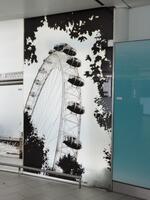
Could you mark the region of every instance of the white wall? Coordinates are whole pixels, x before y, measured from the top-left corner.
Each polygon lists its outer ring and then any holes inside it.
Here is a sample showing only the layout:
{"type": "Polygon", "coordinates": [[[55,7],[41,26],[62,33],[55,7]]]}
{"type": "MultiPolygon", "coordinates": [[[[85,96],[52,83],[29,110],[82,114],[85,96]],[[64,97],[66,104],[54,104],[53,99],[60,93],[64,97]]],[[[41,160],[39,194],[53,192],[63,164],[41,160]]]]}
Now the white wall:
{"type": "MultiPolygon", "coordinates": [[[[23,71],[23,52],[24,54],[23,47],[23,19],[18,20],[0,21],[0,74],[3,73],[19,71],[23,71]]],[[[23,99],[22,86],[18,85],[14,86],[1,86],[0,89],[0,136],[7,137],[18,137],[18,136],[22,130],[23,114],[22,115],[23,105],[23,99]]],[[[3,151],[1,146],[1,153],[3,151]]],[[[1,161],[4,162],[4,160],[1,161]]]]}
{"type": "Polygon", "coordinates": [[[24,54],[23,47],[23,36],[24,38],[23,31],[23,19],[18,19],[20,20],[12,20],[4,21],[0,21],[0,73],[10,72],[19,71],[23,71],[23,52],[24,54]]]}

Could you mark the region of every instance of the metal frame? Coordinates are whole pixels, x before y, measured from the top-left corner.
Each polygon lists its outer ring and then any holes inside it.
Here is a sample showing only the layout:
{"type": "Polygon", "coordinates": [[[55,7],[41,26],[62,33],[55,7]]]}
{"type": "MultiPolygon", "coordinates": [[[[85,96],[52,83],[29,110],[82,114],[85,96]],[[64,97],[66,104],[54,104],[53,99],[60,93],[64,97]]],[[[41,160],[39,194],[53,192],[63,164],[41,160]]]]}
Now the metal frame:
{"type": "Polygon", "coordinates": [[[0,86],[15,85],[22,85],[23,83],[23,72],[11,72],[13,73],[8,73],[0,74],[0,86]]]}
{"type": "MultiPolygon", "coordinates": [[[[21,169],[32,170],[36,172],[43,172],[44,174],[49,173],[51,175],[55,175],[60,176],[60,179],[63,175],[63,177],[70,178],[76,178],[74,179],[78,180],[79,185],[79,189],[81,189],[82,185],[82,176],[79,176],[62,173],[56,172],[50,170],[40,169],[35,168],[21,165],[13,164],[6,163],[0,162],[0,165],[3,166],[18,168],[18,173],[19,175],[24,174],[22,170],[21,172],[21,169]]],[[[1,169],[0,171],[2,171],[1,169]]],[[[5,171],[7,171],[6,169],[5,171]]],[[[49,177],[51,177],[50,175],[49,177]]],[[[45,178],[46,180],[46,177],[45,178]]]]}

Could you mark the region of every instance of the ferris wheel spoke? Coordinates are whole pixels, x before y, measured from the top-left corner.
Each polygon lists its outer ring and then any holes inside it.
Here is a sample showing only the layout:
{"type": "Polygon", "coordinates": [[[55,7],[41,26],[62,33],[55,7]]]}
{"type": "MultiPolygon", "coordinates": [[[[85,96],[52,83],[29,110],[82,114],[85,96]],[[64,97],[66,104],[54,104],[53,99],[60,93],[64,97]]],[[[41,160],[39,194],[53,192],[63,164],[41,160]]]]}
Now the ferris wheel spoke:
{"type": "MultiPolygon", "coordinates": [[[[40,113],[39,113],[40,118],[39,116],[40,121],[37,122],[41,124],[42,124],[46,122],[49,118],[49,115],[48,117],[50,110],[50,106],[53,110],[53,105],[50,105],[49,103],[51,100],[53,96],[54,98],[55,93],[53,93],[57,91],[57,87],[55,91],[55,89],[54,86],[55,88],[55,84],[53,87],[52,85],[52,91],[51,88],[47,88],[50,89],[51,92],[47,92],[45,91],[43,92],[43,96],[42,96],[43,98],[41,100],[43,109],[39,111],[41,112],[42,111],[42,113],[40,113]],[[45,111],[43,113],[43,111],[42,110],[43,110],[45,111]]],[[[55,81],[56,81],[58,77],[56,73],[56,75],[54,81],[51,81],[55,83],[55,81]]],[[[52,80],[48,80],[49,82],[52,80]]]]}

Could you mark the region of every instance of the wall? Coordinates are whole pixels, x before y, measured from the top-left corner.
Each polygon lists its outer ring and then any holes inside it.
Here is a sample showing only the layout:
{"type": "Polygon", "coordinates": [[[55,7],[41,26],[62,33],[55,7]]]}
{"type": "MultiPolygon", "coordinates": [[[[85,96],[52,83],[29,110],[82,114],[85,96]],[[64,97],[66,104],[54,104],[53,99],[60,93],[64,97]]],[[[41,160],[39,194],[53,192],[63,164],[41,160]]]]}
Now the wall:
{"type": "Polygon", "coordinates": [[[1,21],[0,24],[0,45],[1,43],[0,53],[1,57],[0,62],[0,73],[5,72],[18,71],[22,71],[23,69],[23,20],[21,19],[19,20],[15,20],[1,21]]]}
{"type": "MultiPolygon", "coordinates": [[[[6,73],[10,72],[23,71],[23,19],[18,20],[0,21],[0,74],[6,73]]],[[[23,122],[22,115],[23,108],[22,87],[21,85],[16,85],[10,86],[0,86],[0,111],[1,109],[0,116],[0,136],[2,140],[6,137],[12,140],[12,138],[20,138],[21,133],[23,130],[22,126],[23,122]]],[[[19,154],[18,150],[15,145],[7,144],[1,141],[0,144],[0,158],[1,162],[7,163],[22,164],[22,162],[18,155],[19,154]]],[[[1,168],[2,170],[2,165],[1,168]]]]}
{"type": "Polygon", "coordinates": [[[116,8],[114,12],[114,42],[127,41],[129,36],[129,10],[126,8],[116,8]]]}
{"type": "Polygon", "coordinates": [[[150,6],[144,6],[146,7],[141,7],[129,9],[125,8],[116,8],[115,10],[114,19],[114,41],[117,42],[132,40],[136,40],[149,39],[150,37],[150,6]]]}
{"type": "Polygon", "coordinates": [[[146,39],[150,39],[150,10],[150,6],[146,6],[144,7],[134,8],[130,10],[129,11],[129,40],[137,40],[146,39]]]}

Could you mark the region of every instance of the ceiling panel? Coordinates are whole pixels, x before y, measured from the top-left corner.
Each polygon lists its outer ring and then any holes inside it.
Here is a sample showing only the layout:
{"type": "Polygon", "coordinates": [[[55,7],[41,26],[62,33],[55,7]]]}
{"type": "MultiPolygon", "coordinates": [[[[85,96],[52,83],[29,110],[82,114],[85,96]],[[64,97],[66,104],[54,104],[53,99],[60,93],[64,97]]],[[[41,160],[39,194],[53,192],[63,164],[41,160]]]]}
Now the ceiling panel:
{"type": "MultiPolygon", "coordinates": [[[[0,20],[11,19],[13,19],[27,17],[41,16],[42,15],[60,13],[78,10],[93,8],[102,7],[94,0],[0,0],[0,20]]],[[[150,0],[98,0],[101,1],[106,6],[108,6],[126,7],[126,5],[121,1],[125,1],[132,7],[150,5],[150,0]]]]}
{"type": "Polygon", "coordinates": [[[99,1],[103,2],[106,6],[113,5],[117,7],[127,7],[128,4],[130,7],[136,7],[150,5],[150,0],[101,0],[99,1]]]}
{"type": "Polygon", "coordinates": [[[143,6],[150,5],[150,0],[126,0],[127,3],[132,7],[136,7],[143,6]]]}

